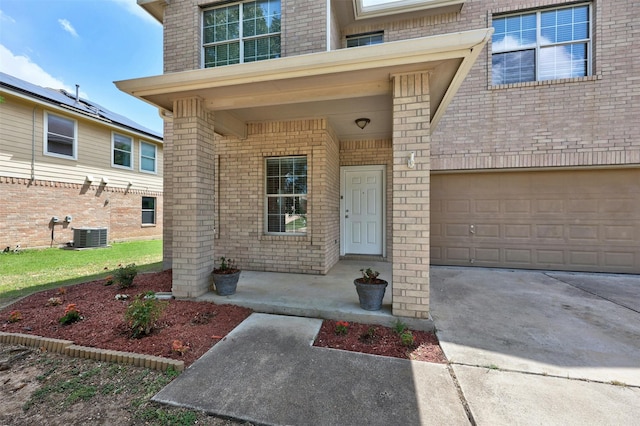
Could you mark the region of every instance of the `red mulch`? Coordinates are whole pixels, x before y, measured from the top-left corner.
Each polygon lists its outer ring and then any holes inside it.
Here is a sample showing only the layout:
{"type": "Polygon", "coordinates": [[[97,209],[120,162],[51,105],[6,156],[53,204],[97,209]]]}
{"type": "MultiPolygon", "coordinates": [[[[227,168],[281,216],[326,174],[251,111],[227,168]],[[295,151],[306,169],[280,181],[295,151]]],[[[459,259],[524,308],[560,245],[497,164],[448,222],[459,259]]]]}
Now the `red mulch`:
{"type": "Polygon", "coordinates": [[[326,347],[370,354],[438,363],[446,363],[447,361],[440,347],[436,335],[429,332],[411,330],[414,340],[414,345],[404,346],[398,334],[389,327],[356,323],[348,323],[348,330],[346,335],[336,334],[336,321],[325,320],[313,346],[326,347]]]}
{"type": "MultiPolygon", "coordinates": [[[[171,292],[171,270],[158,273],[137,274],[132,288],[120,289],[115,285],[105,286],[105,279],[72,286],[40,292],[27,297],[0,311],[1,332],[21,333],[74,341],[78,345],[153,355],[183,360],[188,367],[252,313],[250,309],[229,305],[217,305],[213,303],[178,300],[170,300],[155,328],[150,335],[140,338],[132,338],[124,319],[125,310],[131,300],[116,300],[116,294],[127,294],[131,297],[148,291],[171,292]],[[75,304],[82,317],[80,321],[67,325],[61,325],[58,319],[64,315],[66,305],[75,304]],[[189,348],[182,354],[172,349],[175,339],[189,348]],[[8,321],[11,311],[19,311],[22,319],[13,323],[8,321]],[[62,304],[55,306],[48,305],[49,298],[60,297],[62,304]]],[[[367,331],[370,326],[352,323],[346,336],[335,335],[335,321],[324,321],[315,345],[375,354],[435,362],[446,362],[435,336],[430,333],[414,331],[416,346],[409,348],[402,346],[398,336],[390,328],[375,326],[374,338],[367,342],[358,341],[359,336],[367,331]]]]}

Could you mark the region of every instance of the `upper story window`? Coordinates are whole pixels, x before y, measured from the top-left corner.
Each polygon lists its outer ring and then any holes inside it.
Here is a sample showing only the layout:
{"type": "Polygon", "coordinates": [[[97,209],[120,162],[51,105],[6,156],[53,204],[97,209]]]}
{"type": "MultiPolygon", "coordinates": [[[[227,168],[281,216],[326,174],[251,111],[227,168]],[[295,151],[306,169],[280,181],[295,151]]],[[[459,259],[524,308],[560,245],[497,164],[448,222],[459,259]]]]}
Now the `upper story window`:
{"type": "Polygon", "coordinates": [[[369,33],[350,35],[346,37],[347,48],[354,47],[370,45],[379,44],[383,43],[384,34],[383,31],[369,33]]]}
{"type": "Polygon", "coordinates": [[[132,169],[133,140],[130,137],[116,133],[112,133],[112,166],[132,169]]]}
{"type": "Polygon", "coordinates": [[[156,145],[144,142],[140,142],[140,170],[145,172],[156,173],[156,166],[157,158],[156,159],[157,152],[156,145]]]}
{"type": "Polygon", "coordinates": [[[304,234],[307,230],[307,156],[297,156],[295,157],[287,157],[267,158],[266,163],[266,233],[297,234],[304,234]]]}
{"type": "Polygon", "coordinates": [[[48,155],[64,158],[73,159],[77,159],[77,122],[71,119],[45,112],[45,134],[44,153],[48,155]]]}
{"type": "Polygon", "coordinates": [[[281,51],[281,17],[280,0],[258,0],[238,3],[222,7],[208,9],[203,12],[203,55],[205,68],[270,59],[279,58],[281,51]]]}
{"type": "Polygon", "coordinates": [[[496,85],[587,76],[591,74],[591,28],[590,5],[583,4],[574,6],[556,8],[502,16],[493,17],[493,26],[495,30],[492,42],[492,84],[496,85]]]}

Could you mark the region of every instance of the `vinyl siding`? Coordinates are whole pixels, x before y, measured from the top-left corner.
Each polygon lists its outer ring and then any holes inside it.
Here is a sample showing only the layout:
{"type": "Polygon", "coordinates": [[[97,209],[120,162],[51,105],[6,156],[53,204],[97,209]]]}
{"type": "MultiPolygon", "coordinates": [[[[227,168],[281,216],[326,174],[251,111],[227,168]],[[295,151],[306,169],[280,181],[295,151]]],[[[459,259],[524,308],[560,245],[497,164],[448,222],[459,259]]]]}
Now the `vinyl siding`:
{"type": "Polygon", "coordinates": [[[0,123],[2,143],[0,145],[0,167],[2,176],[18,178],[31,178],[31,162],[33,153],[35,158],[34,179],[67,183],[84,183],[86,175],[92,175],[95,179],[93,184],[97,185],[103,176],[109,178],[108,186],[127,187],[130,180],[133,184],[133,188],[144,188],[151,191],[162,191],[162,145],[131,132],[117,129],[118,133],[132,137],[134,141],[133,170],[111,167],[111,141],[113,128],[85,118],[75,116],[61,109],[49,108],[34,104],[30,104],[24,100],[4,93],[5,102],[0,105],[0,123]],[[45,111],[77,121],[77,160],[60,158],[44,154],[44,129],[45,111]],[[157,173],[153,174],[139,171],[140,140],[157,145],[157,173]],[[35,148],[32,153],[32,142],[35,132],[35,148]],[[34,123],[34,106],[36,109],[34,123]]]}

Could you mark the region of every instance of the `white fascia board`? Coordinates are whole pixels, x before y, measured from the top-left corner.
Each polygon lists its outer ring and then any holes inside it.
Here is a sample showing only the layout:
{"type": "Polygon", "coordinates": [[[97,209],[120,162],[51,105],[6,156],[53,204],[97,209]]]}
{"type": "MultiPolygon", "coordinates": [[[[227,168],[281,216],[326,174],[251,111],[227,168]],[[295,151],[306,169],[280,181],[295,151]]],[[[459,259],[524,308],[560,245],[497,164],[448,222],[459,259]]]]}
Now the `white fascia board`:
{"type": "Polygon", "coordinates": [[[303,55],[222,67],[201,69],[114,82],[120,90],[139,98],[156,95],[219,87],[223,87],[296,78],[303,78],[400,65],[414,64],[454,58],[464,58],[470,55],[474,48],[484,46],[491,36],[493,28],[480,29],[393,42],[351,49],[342,49],[303,55]]]}
{"type": "Polygon", "coordinates": [[[363,6],[363,0],[353,0],[354,10],[354,16],[356,20],[368,19],[404,13],[408,13],[421,11],[429,9],[439,8],[458,5],[462,5],[466,0],[403,0],[387,2],[369,6],[363,6]]]}

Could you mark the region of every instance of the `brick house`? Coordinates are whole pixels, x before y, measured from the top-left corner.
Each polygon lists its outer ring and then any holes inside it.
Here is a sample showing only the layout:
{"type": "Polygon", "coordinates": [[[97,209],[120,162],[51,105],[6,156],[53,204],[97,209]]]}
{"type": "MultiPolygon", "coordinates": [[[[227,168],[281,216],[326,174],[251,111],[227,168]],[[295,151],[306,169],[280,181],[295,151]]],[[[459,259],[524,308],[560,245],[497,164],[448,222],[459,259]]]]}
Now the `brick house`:
{"type": "Polygon", "coordinates": [[[242,269],[324,274],[342,257],[367,256],[392,262],[393,315],[427,318],[429,314],[429,264],[438,264],[626,272],[640,272],[640,208],[638,204],[640,147],[633,117],[638,117],[637,60],[626,53],[631,44],[634,3],[539,1],[403,0],[377,5],[367,1],[260,0],[256,1],[138,0],[164,27],[164,75],[117,82],[119,89],[160,107],[165,120],[165,266],[174,268],[173,293],[180,297],[194,297],[206,292],[214,258],[222,255],[237,258],[242,269]]]}
{"type": "Polygon", "coordinates": [[[157,239],[162,237],[162,137],[125,117],[107,110],[99,105],[69,92],[40,87],[4,73],[0,73],[0,215],[0,248],[30,248],[63,246],[73,241],[76,246],[104,245],[109,242],[142,239],[157,239]]]}

